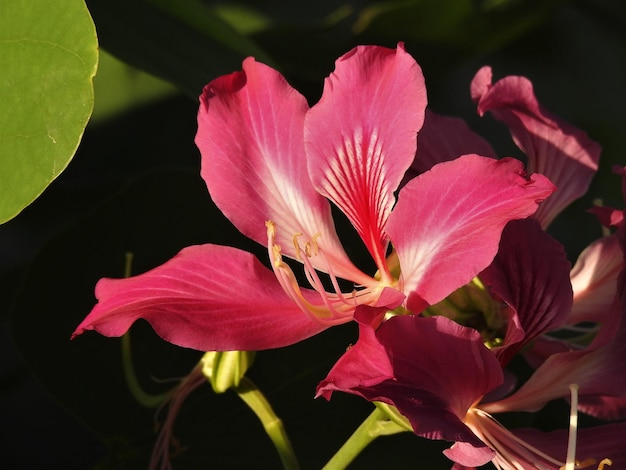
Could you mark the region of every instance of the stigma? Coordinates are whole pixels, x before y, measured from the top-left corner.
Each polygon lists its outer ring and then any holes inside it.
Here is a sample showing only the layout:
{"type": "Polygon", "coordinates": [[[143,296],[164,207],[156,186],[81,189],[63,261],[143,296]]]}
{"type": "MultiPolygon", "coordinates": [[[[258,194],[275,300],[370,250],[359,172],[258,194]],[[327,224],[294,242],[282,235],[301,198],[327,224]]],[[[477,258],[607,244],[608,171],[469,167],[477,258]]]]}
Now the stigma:
{"type": "Polygon", "coordinates": [[[294,249],[295,259],[303,264],[305,277],[312,290],[301,288],[291,267],[283,259],[282,247],[276,242],[276,224],[272,221],[265,221],[268,241],[267,247],[273,270],[281,286],[285,292],[296,304],[300,309],[312,319],[325,325],[335,325],[345,323],[351,320],[357,306],[364,304],[375,304],[385,286],[379,283],[369,287],[359,289],[355,288],[349,293],[342,292],[332,266],[326,258],[320,244],[321,235],[316,233],[307,240],[303,233],[298,232],[293,235],[292,242],[294,249]],[[317,266],[321,266],[326,274],[330,284],[331,290],[327,291],[318,272],[311,261],[312,257],[318,259],[317,266]]]}

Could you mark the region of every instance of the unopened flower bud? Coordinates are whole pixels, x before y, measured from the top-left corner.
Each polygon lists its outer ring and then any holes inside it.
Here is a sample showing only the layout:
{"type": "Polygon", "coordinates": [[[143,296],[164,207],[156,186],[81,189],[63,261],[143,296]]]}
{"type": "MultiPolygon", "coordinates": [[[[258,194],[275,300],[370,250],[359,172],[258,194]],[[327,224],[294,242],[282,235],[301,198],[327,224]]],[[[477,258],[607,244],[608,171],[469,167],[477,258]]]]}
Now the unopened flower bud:
{"type": "Polygon", "coordinates": [[[237,387],[248,369],[252,365],[255,355],[255,351],[228,351],[220,352],[213,351],[206,352],[201,361],[203,373],[209,381],[215,393],[223,393],[232,387],[237,387]]]}

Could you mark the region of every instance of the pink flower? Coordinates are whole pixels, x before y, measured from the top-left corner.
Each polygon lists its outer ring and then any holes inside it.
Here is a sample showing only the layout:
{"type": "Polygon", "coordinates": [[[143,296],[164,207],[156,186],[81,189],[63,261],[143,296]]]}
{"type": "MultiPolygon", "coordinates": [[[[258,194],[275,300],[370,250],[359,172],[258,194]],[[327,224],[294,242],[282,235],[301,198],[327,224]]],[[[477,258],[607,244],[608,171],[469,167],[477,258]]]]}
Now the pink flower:
{"type": "Polygon", "coordinates": [[[521,163],[512,159],[496,160],[471,154],[436,166],[408,183],[395,200],[394,193],[416,153],[416,136],[424,119],[426,92],[421,69],[400,44],[395,50],[370,46],[359,46],[337,60],[335,72],[326,79],[322,99],[310,110],[303,96],[289,86],[280,73],[249,58],[243,62],[243,71],[220,77],[207,85],[201,97],[196,142],[202,154],[202,176],[215,203],[242,233],[267,247],[272,270],[267,269],[252,254],[233,248],[209,244],[186,248],[166,264],[131,279],[102,279],[96,287],[97,305],[74,332],[74,336],[91,329],[108,336],[120,336],[139,318],[147,320],[161,337],[172,343],[201,350],[255,350],[285,346],[315,334],[332,325],[349,322],[360,305],[418,313],[466,283],[487,266],[496,254],[501,231],[508,221],[528,217],[555,188],[543,175],[525,176],[521,163]],[[378,273],[365,274],[350,261],[335,231],[329,200],[350,220],[371,256],[378,273]],[[285,257],[301,261],[310,288],[301,287],[285,257]],[[355,286],[351,292],[341,292],[337,279],[349,280],[355,286]],[[325,275],[333,289],[327,291],[322,280],[325,275]],[[394,253],[386,258],[390,244],[394,253]]]}
{"type": "MultiPolygon", "coordinates": [[[[484,345],[485,339],[478,331],[458,324],[443,316],[424,318],[416,316],[392,317],[375,330],[366,322],[360,323],[360,339],[336,364],[318,388],[318,395],[330,398],[333,391],[342,391],[395,406],[408,420],[417,435],[431,439],[440,439],[455,442],[445,453],[455,464],[454,469],[473,468],[491,461],[501,469],[560,469],[566,462],[567,430],[545,434],[536,430],[508,430],[494,418],[494,414],[515,411],[535,412],[551,400],[569,397],[571,383],[579,387],[579,410],[604,419],[626,419],[626,297],[626,272],[623,261],[626,248],[626,228],[622,223],[613,239],[617,241],[621,272],[610,292],[612,301],[607,313],[577,317],[602,321],[602,327],[588,347],[560,347],[543,349],[546,358],[527,381],[513,393],[503,397],[499,390],[508,390],[508,384],[503,384],[503,368],[514,354],[544,333],[558,328],[568,321],[573,302],[569,276],[569,266],[562,248],[544,232],[536,221],[524,220],[509,223],[503,233],[499,251],[494,261],[480,276],[491,288],[491,293],[503,301],[503,311],[507,315],[500,345],[489,350],[484,345]]],[[[576,468],[596,468],[604,458],[611,459],[616,469],[626,465],[626,450],[623,445],[626,421],[580,430],[576,456],[582,464],[576,468]]],[[[621,170],[622,182],[626,181],[626,171],[621,170]]],[[[367,315],[360,311],[357,320],[367,315]]]]}
{"type": "MultiPolygon", "coordinates": [[[[518,76],[507,76],[492,84],[492,72],[490,67],[483,67],[476,74],[470,86],[471,95],[481,116],[488,112],[508,126],[514,141],[525,154],[528,160],[528,171],[542,174],[550,179],[557,187],[557,191],[543,204],[533,216],[545,229],[563,209],[586,192],[597,169],[601,151],[600,145],[592,140],[582,131],[546,110],[535,97],[532,84],[527,78],[518,76]]],[[[420,133],[421,139],[416,158],[409,171],[411,176],[422,173],[438,163],[451,160],[468,152],[496,158],[496,154],[488,142],[471,130],[462,119],[443,116],[427,111],[424,126],[420,133]]]]}
{"type": "Polygon", "coordinates": [[[529,171],[545,174],[558,188],[553,197],[540,207],[535,216],[544,228],[569,204],[587,192],[591,180],[598,168],[601,147],[582,131],[547,111],[535,98],[532,83],[524,77],[508,76],[492,84],[492,72],[490,67],[483,67],[478,71],[471,84],[470,90],[472,98],[477,104],[479,115],[490,111],[494,117],[507,125],[516,144],[527,155],[529,171]]]}

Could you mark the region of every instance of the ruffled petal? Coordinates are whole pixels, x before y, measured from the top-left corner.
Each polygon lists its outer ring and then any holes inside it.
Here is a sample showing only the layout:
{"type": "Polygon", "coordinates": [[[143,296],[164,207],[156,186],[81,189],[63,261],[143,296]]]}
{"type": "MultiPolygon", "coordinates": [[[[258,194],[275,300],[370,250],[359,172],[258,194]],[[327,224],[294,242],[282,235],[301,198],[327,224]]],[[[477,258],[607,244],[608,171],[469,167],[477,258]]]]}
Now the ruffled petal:
{"type": "MultiPolygon", "coordinates": [[[[587,349],[554,354],[547,358],[522,387],[510,396],[499,401],[482,405],[481,408],[490,413],[513,411],[536,411],[544,406],[550,400],[570,396],[569,384],[578,384],[580,397],[601,395],[626,397],[626,363],[623,359],[626,355],[626,326],[616,317],[604,325],[603,329],[587,349]]],[[[623,316],[623,312],[614,310],[613,317],[623,316]]]]}
{"type": "Polygon", "coordinates": [[[311,179],[319,192],[334,202],[349,218],[382,271],[386,270],[384,263],[386,241],[385,224],[395,201],[393,194],[414,157],[416,148],[416,135],[423,123],[426,100],[426,89],[421,69],[400,43],[396,50],[371,46],[359,46],[337,60],[335,70],[326,80],[321,101],[307,113],[305,125],[305,142],[311,179]]]}
{"type": "MultiPolygon", "coordinates": [[[[266,268],[250,253],[233,248],[215,245],[200,245],[186,248],[168,262],[141,275],[124,279],[101,279],[96,287],[96,296],[99,302],[73,333],[73,338],[87,330],[95,330],[106,336],[121,336],[140,318],[147,320],[159,336],[170,343],[203,351],[244,350],[259,350],[280,347],[295,343],[327,328],[308,318],[286,295],[271,271],[266,268]]],[[[314,298],[315,294],[303,290],[304,295],[314,298]]]]}
{"type": "MultiPolygon", "coordinates": [[[[483,344],[478,332],[457,324],[445,317],[422,318],[415,316],[396,316],[386,321],[375,331],[367,325],[361,323],[359,341],[341,358],[318,388],[318,395],[329,396],[332,391],[338,390],[361,396],[370,401],[381,401],[396,406],[401,413],[408,418],[416,434],[427,438],[466,442],[474,447],[483,448],[487,447],[463,423],[467,410],[488,391],[497,387],[503,380],[502,370],[496,358],[483,344]]],[[[488,457],[481,463],[486,463],[493,454],[488,451],[488,457]]]]}
{"type": "Polygon", "coordinates": [[[440,115],[426,109],[424,124],[419,134],[419,141],[416,158],[407,172],[406,179],[410,179],[428,170],[438,163],[452,160],[466,154],[476,154],[487,157],[496,157],[496,153],[488,142],[479,135],[471,130],[465,121],[459,118],[440,115]]]}
{"type": "Polygon", "coordinates": [[[548,177],[558,188],[555,194],[539,208],[534,217],[539,220],[544,228],[570,203],[586,193],[592,178],[597,170],[601,151],[600,145],[590,139],[586,133],[550,113],[539,104],[534,94],[532,84],[527,78],[516,76],[508,76],[492,85],[492,73],[490,67],[484,67],[478,71],[471,84],[472,99],[477,103],[479,115],[491,111],[494,117],[507,125],[516,144],[528,156],[528,171],[540,173],[548,177]]]}
{"type": "Polygon", "coordinates": [[[617,292],[617,278],[623,267],[622,253],[616,235],[610,235],[597,240],[588,246],[579,256],[571,272],[571,281],[574,297],[574,304],[568,320],[569,325],[587,321],[594,322],[604,322],[617,292]]]}
{"type": "Polygon", "coordinates": [[[581,397],[580,396],[578,410],[584,413],[601,419],[614,421],[626,419],[626,396],[619,397],[609,396],[587,396],[585,397],[581,397]]]}
{"type": "Polygon", "coordinates": [[[497,348],[495,352],[503,364],[507,364],[512,357],[529,342],[541,334],[562,326],[570,312],[572,304],[572,288],[569,281],[570,267],[563,246],[542,230],[538,222],[532,219],[510,221],[503,231],[498,253],[493,262],[479,277],[491,288],[491,292],[513,309],[518,322],[509,322],[509,328],[504,339],[504,346],[497,348]],[[521,337],[517,338],[516,332],[511,330],[517,323],[521,329],[521,337]]]}
{"type": "Polygon", "coordinates": [[[398,202],[389,220],[387,229],[400,261],[404,291],[408,295],[407,308],[416,313],[440,301],[453,291],[467,283],[490,264],[497,252],[501,232],[509,220],[524,218],[534,213],[539,202],[546,198],[554,190],[554,186],[542,175],[533,175],[527,180],[521,162],[513,159],[496,160],[475,155],[467,155],[450,162],[441,163],[414,179],[401,190],[398,202]]]}
{"type": "Polygon", "coordinates": [[[271,220],[276,226],[275,240],[284,254],[294,258],[299,255],[294,245],[294,237],[299,234],[302,245],[315,240],[323,249],[325,257],[312,257],[311,262],[317,268],[327,272],[327,265],[331,263],[335,275],[362,282],[367,279],[348,259],[336,235],[328,201],[315,190],[308,175],[304,146],[304,117],[309,108],[305,98],[290,86],[279,72],[248,57],[243,64],[243,71],[220,77],[206,86],[200,99],[196,143],[202,155],[201,174],[215,203],[242,233],[263,245],[267,245],[266,221],[271,220]]]}

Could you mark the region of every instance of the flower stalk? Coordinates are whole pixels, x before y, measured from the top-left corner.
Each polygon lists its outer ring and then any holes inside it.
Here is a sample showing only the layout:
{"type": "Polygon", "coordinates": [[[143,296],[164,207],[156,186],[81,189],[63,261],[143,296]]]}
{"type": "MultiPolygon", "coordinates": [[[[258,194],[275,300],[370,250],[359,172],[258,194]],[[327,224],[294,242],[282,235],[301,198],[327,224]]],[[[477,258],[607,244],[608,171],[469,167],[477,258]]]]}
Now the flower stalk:
{"type": "Polygon", "coordinates": [[[396,434],[408,430],[389,418],[386,412],[377,407],[361,424],[323,468],[323,470],[336,470],[346,468],[359,454],[364,449],[379,436],[396,434]]]}
{"type": "Polygon", "coordinates": [[[242,377],[238,386],[232,388],[237,394],[256,415],[261,422],[267,434],[270,438],[278,453],[285,470],[298,470],[300,467],[290,441],[283,425],[282,420],[278,417],[265,397],[253,382],[246,377],[242,377]]]}

